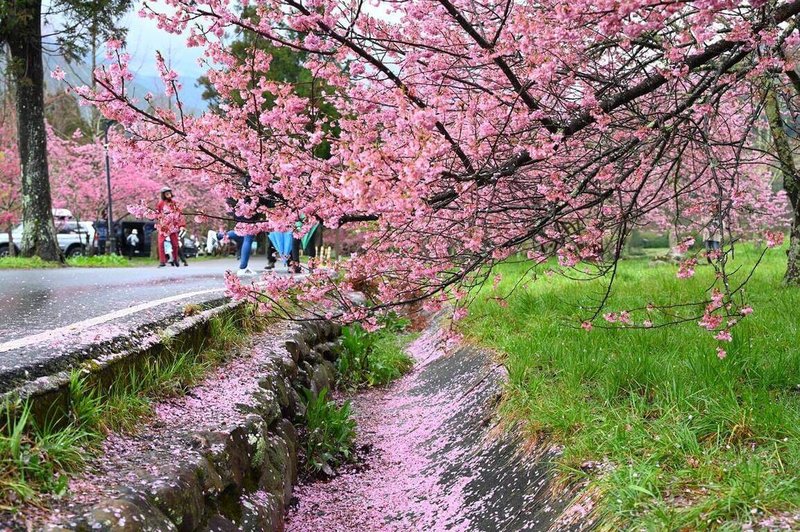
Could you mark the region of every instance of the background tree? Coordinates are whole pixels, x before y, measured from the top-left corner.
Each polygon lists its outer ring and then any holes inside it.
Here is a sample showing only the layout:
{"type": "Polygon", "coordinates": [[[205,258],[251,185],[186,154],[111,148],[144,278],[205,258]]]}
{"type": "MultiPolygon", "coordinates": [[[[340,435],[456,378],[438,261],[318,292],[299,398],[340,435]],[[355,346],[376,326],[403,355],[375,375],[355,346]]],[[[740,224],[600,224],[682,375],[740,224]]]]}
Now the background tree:
{"type": "MultiPolygon", "coordinates": [[[[16,99],[17,135],[22,171],[22,214],[24,229],[20,250],[24,256],[36,255],[46,260],[63,260],[58,246],[51,212],[52,204],[48,169],[45,122],[42,23],[42,0],[10,0],[0,4],[0,45],[7,46],[16,99]]],[[[86,2],[78,0],[59,0],[51,5],[65,23],[54,33],[62,54],[77,55],[86,49],[87,36],[95,41],[99,34],[109,36],[124,33],[115,24],[117,16],[129,8],[131,0],[103,0],[96,2],[86,2]],[[92,30],[87,34],[84,24],[93,20],[92,30]]]]}
{"type": "MultiPolygon", "coordinates": [[[[0,229],[8,233],[8,241],[13,243],[12,230],[21,217],[21,186],[20,165],[18,155],[13,107],[5,99],[0,120],[0,229]]],[[[15,246],[9,245],[9,252],[13,257],[15,253],[15,246]]]]}
{"type": "MultiPolygon", "coordinates": [[[[783,188],[791,205],[792,221],[790,228],[790,237],[789,248],[787,252],[787,270],[784,277],[785,283],[791,285],[800,285],[800,177],[795,160],[796,141],[792,141],[787,131],[787,122],[783,116],[779,99],[780,82],[777,75],[765,79],[764,86],[765,112],[769,126],[773,150],[777,159],[777,164],[783,183],[783,188]],[[791,147],[794,142],[795,148],[791,147]]],[[[796,99],[800,97],[800,78],[791,67],[783,72],[790,82],[787,92],[789,96],[787,100],[791,106],[797,109],[796,99]]],[[[794,120],[789,120],[796,123],[797,114],[795,111],[794,120]]]]}

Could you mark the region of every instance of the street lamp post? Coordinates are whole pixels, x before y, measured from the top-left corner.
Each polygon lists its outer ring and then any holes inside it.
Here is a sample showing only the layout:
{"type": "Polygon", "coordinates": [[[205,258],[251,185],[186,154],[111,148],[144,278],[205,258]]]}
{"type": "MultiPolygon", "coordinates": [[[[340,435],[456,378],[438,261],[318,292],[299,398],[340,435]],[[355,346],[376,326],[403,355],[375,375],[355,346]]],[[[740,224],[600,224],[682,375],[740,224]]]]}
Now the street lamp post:
{"type": "Polygon", "coordinates": [[[105,163],[107,187],[107,238],[110,254],[116,253],[116,234],[114,230],[113,223],[112,195],[111,190],[111,180],[108,135],[109,128],[117,121],[106,119],[103,120],[104,143],[105,163]]]}

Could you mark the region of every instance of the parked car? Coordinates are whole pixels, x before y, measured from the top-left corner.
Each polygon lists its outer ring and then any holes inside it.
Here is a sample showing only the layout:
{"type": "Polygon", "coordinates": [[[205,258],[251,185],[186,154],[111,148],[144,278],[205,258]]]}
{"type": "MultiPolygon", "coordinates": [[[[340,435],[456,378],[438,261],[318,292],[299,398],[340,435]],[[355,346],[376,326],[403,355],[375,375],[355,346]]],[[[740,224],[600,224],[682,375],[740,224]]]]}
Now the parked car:
{"type": "MultiPolygon", "coordinates": [[[[70,258],[83,255],[87,252],[94,239],[95,230],[91,222],[77,221],[67,209],[54,209],[53,213],[57,234],[58,245],[66,257],[70,258]]],[[[10,246],[7,232],[0,234],[0,257],[10,256],[10,246]]],[[[15,253],[19,253],[19,242],[21,242],[23,230],[23,224],[19,224],[12,231],[12,237],[15,253]]]]}
{"type": "MultiPolygon", "coordinates": [[[[151,221],[130,218],[115,221],[113,225],[116,249],[116,254],[133,257],[150,257],[151,248],[156,242],[155,224],[151,221]],[[135,228],[137,232],[139,241],[135,249],[130,249],[127,238],[135,228]]],[[[108,241],[107,221],[103,220],[98,220],[93,223],[96,230],[94,241],[94,246],[101,255],[107,251],[108,241]]]]}
{"type": "Polygon", "coordinates": [[[195,238],[191,236],[187,235],[182,240],[182,249],[183,253],[186,258],[194,258],[198,256],[198,244],[195,238]]]}

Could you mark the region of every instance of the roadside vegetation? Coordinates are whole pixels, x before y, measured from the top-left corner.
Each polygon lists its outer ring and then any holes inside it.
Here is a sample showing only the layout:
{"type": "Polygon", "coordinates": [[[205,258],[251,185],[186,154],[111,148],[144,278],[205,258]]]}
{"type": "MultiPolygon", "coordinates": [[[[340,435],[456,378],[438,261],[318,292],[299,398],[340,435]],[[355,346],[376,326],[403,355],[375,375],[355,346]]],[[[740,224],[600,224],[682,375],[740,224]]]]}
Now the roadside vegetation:
{"type": "Polygon", "coordinates": [[[80,470],[86,460],[99,450],[99,445],[109,431],[133,432],[142,419],[152,415],[154,403],[163,398],[182,395],[205,376],[210,370],[226,361],[232,350],[246,342],[247,334],[260,330],[264,321],[247,312],[215,317],[210,322],[210,331],[202,345],[193,349],[168,348],[168,352],[157,358],[148,358],[141,364],[121,374],[108,386],[100,387],[87,371],[72,371],[69,389],[69,407],[68,412],[50,416],[43,422],[37,422],[32,414],[31,404],[19,402],[4,406],[0,415],[0,511],[12,511],[23,502],[35,502],[44,494],[63,495],[66,491],[70,474],[80,470]]]}
{"type": "Polygon", "coordinates": [[[302,438],[304,455],[303,467],[307,474],[316,475],[323,473],[329,476],[334,475],[334,468],[351,459],[356,435],[355,429],[356,423],[352,416],[351,404],[347,400],[340,406],[330,399],[328,389],[324,388],[316,395],[309,390],[305,390],[305,425],[303,429],[304,437],[302,438]]]}
{"type": "MultiPolygon", "coordinates": [[[[146,257],[135,257],[131,259],[118,255],[96,255],[92,256],[80,256],[67,259],[66,266],[82,268],[122,268],[148,266],[156,266],[157,260],[146,257]]],[[[0,262],[0,269],[29,269],[58,268],[63,266],[60,262],[45,261],[38,257],[1,257],[0,262]]],[[[191,263],[202,261],[214,260],[221,257],[203,256],[190,259],[191,263]]]]}
{"type": "Polygon", "coordinates": [[[137,265],[142,265],[142,261],[138,260],[128,259],[119,255],[96,255],[92,256],[79,256],[67,260],[67,265],[75,267],[95,267],[110,268],[129,267],[137,265]]]}
{"type": "Polygon", "coordinates": [[[62,266],[60,263],[51,261],[45,261],[38,257],[0,257],[0,269],[30,269],[53,268],[57,268],[62,266]]]}
{"type": "Polygon", "coordinates": [[[372,332],[366,331],[358,322],[344,327],[342,334],[342,350],[336,362],[338,383],[339,388],[352,390],[363,387],[383,386],[402,376],[412,368],[413,362],[409,355],[405,352],[404,348],[413,336],[406,332],[410,321],[393,314],[382,319],[381,324],[382,328],[372,332]]]}
{"type": "MultiPolygon", "coordinates": [[[[382,328],[370,333],[357,323],[343,327],[340,352],[336,362],[337,386],[341,391],[352,392],[360,388],[384,386],[404,375],[413,367],[413,361],[403,348],[413,336],[407,332],[409,321],[392,313],[381,320],[382,328]]],[[[309,389],[305,393],[305,426],[301,428],[304,457],[303,465],[306,474],[313,476],[323,474],[329,476],[335,475],[335,468],[352,459],[356,433],[350,402],[331,399],[328,388],[323,388],[316,397],[309,389]]]]}
{"type": "MultiPolygon", "coordinates": [[[[73,267],[89,267],[116,268],[142,265],[145,263],[140,259],[128,260],[127,258],[117,255],[96,255],[94,256],[80,256],[67,259],[66,264],[73,267]]],[[[62,263],[50,261],[45,261],[38,257],[2,257],[0,260],[0,269],[31,269],[54,268],[62,267],[62,263]]]]}
{"type": "MultiPolygon", "coordinates": [[[[580,329],[587,307],[599,301],[605,285],[602,281],[575,282],[558,276],[547,277],[547,282],[536,281],[526,265],[510,262],[498,268],[503,277],[496,289],[489,283],[481,289],[461,328],[468,336],[498,351],[508,369],[509,379],[502,410],[509,423],[521,423],[532,439],[542,439],[564,447],[558,463],[565,482],[585,481],[598,499],[593,513],[607,529],[668,530],[713,528],[738,529],[747,523],[775,524],[776,514],[800,509],[800,320],[796,317],[800,302],[800,289],[781,286],[786,255],[774,249],[747,285],[747,296],[755,312],[736,326],[724,360],[717,357],[717,340],[694,322],[650,330],[580,329]]],[[[623,261],[607,309],[614,310],[697,301],[713,282],[713,268],[700,265],[693,280],[676,279],[676,266],[637,259],[623,261]]],[[[755,250],[739,248],[733,265],[742,265],[741,278],[756,258],[755,250]]]]}

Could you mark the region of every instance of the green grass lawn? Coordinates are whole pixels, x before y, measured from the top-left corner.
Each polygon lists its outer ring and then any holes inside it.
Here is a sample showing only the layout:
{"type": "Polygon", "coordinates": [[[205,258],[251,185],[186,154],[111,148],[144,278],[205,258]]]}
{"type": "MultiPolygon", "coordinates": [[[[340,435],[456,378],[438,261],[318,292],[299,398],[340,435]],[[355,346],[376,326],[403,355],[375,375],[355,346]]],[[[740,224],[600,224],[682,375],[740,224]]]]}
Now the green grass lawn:
{"type": "MultiPolygon", "coordinates": [[[[94,256],[83,256],[67,259],[66,264],[71,267],[90,268],[122,268],[129,267],[154,266],[158,264],[158,260],[147,257],[135,257],[131,259],[117,255],[96,255],[94,256]]],[[[0,269],[28,269],[57,268],[62,265],[57,262],[44,261],[37,257],[26,258],[20,257],[2,257],[0,261],[0,269]]],[[[190,264],[194,262],[204,262],[210,260],[215,260],[223,257],[202,256],[189,259],[190,264]]]]}
{"type": "MultiPolygon", "coordinates": [[[[543,277],[517,288],[503,307],[490,297],[506,295],[528,269],[524,264],[505,264],[499,268],[504,277],[495,291],[489,284],[482,289],[461,329],[473,339],[500,352],[510,374],[502,410],[509,421],[521,422],[532,437],[543,437],[564,447],[559,466],[565,481],[585,479],[598,501],[595,510],[603,528],[660,530],[707,528],[739,530],[744,523],[768,520],[773,514],[800,509],[800,289],[780,286],[786,260],[783,250],[772,250],[747,286],[747,299],[756,311],[736,326],[724,360],[717,359],[714,337],[694,323],[647,330],[583,330],[577,327],[588,312],[581,308],[599,299],[604,285],[601,281],[575,282],[559,276],[543,277]]],[[[703,300],[714,276],[711,266],[699,266],[693,280],[676,279],[676,265],[653,265],[643,259],[622,261],[608,309],[615,311],[655,304],[671,304],[703,300]]],[[[756,257],[754,251],[738,250],[736,264],[751,265],[756,257]]]]}

